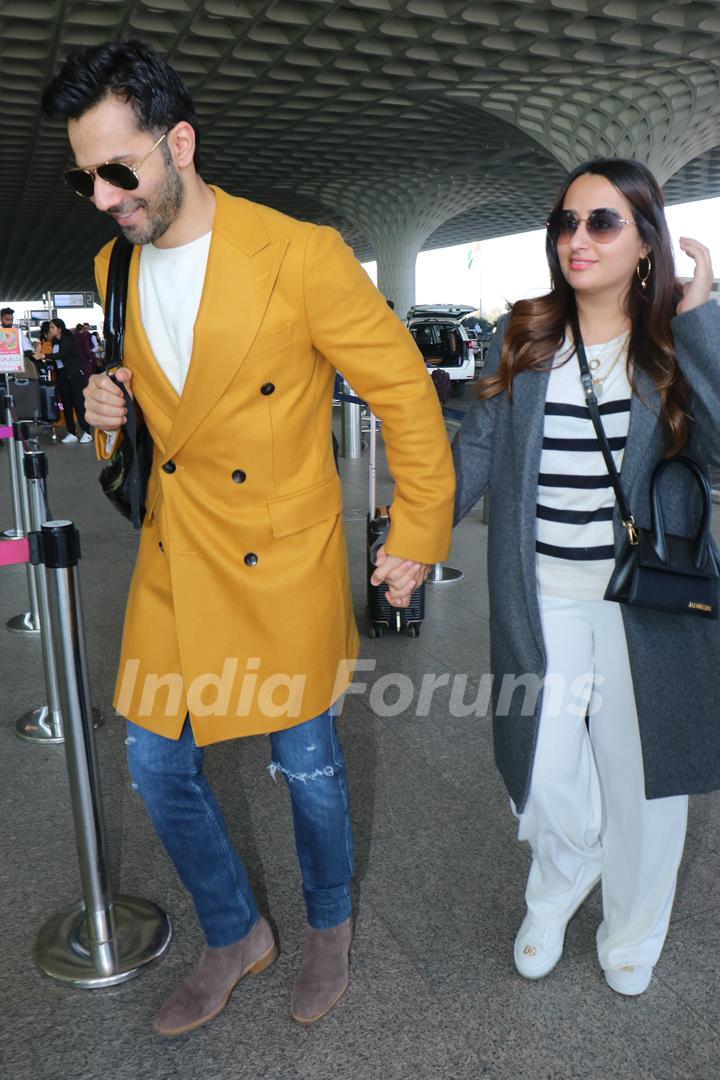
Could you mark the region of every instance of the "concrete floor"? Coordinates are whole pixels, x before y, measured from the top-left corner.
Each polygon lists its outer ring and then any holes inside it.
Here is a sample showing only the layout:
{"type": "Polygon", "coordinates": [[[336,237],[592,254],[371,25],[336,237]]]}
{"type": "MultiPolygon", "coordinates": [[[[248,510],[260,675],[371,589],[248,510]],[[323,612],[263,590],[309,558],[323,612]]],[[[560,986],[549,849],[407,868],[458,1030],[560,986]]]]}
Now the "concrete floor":
{"type": "MultiPolygon", "coordinates": [[[[717,1028],[720,934],[720,800],[714,795],[695,799],[672,925],[652,986],[640,999],[623,999],[605,986],[593,945],[601,910],[597,891],[570,924],[564,958],[549,978],[532,984],[514,973],[511,948],[522,914],[528,850],[517,842],[507,798],[494,768],[489,718],[449,716],[447,688],[437,690],[429,716],[417,718],[413,707],[395,718],[377,718],[368,694],[348,698],[340,722],[349,768],[357,857],[355,896],[357,922],[350,990],[332,1014],[314,1028],[301,1029],[289,1017],[289,993],[302,942],[304,918],[286,789],[268,778],[266,740],[257,738],[212,747],[207,765],[262,905],[278,933],[282,955],[265,974],[242,982],[221,1018],[196,1033],[166,1042],[152,1035],[150,1018],[202,949],[194,913],[129,784],[124,759],[124,724],[113,716],[111,693],[123,611],[136,542],[132,529],[107,506],[97,483],[92,447],[43,444],[49,455],[51,513],[75,520],[82,538],[81,577],[92,688],[107,721],[97,735],[115,890],[155,900],[172,915],[174,940],[163,961],[116,990],[70,990],[38,974],[31,953],[43,921],[80,897],[63,749],[24,744],[13,732],[17,716],[45,699],[38,641],[5,632],[1,657],[0,789],[3,802],[0,908],[4,933],[0,1075],[4,1080],[433,1080],[575,1080],[709,1080],[720,1075],[720,1039],[717,1028]]],[[[393,636],[364,643],[364,656],[377,659],[376,673],[404,672],[418,684],[425,673],[468,675],[467,700],[489,666],[485,558],[486,527],[478,510],[457,529],[450,563],[465,570],[463,582],[429,588],[427,618],[419,640],[393,636]]],[[[367,463],[341,462],[356,612],[364,628],[364,527],[367,463]]],[[[0,570],[3,622],[27,606],[24,571],[0,570]]],[[[0,452],[0,524],[10,524],[6,451],[0,452]]]]}

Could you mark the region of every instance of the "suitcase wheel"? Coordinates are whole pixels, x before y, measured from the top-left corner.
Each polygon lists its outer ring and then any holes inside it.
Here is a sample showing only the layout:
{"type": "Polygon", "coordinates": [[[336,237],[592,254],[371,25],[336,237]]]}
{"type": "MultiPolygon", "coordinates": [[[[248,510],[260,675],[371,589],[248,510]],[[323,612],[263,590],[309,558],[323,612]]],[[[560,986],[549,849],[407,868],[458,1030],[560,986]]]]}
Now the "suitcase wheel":
{"type": "Polygon", "coordinates": [[[409,624],[406,628],[406,632],[407,636],[411,638],[415,638],[419,636],[420,632],[420,628],[418,624],[409,624]]]}
{"type": "Polygon", "coordinates": [[[382,637],[384,628],[383,624],[379,623],[374,623],[369,626],[368,631],[368,636],[371,638],[378,638],[382,637]]]}

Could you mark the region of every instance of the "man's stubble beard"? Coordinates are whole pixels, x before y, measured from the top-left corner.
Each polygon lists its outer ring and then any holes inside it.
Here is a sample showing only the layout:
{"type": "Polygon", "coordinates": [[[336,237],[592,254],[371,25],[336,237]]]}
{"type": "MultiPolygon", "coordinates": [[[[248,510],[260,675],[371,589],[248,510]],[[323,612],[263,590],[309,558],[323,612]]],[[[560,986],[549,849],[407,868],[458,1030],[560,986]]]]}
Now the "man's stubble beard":
{"type": "MultiPolygon", "coordinates": [[[[161,237],[176,219],[181,209],[184,197],[184,190],[180,176],[170,157],[163,152],[166,168],[163,180],[150,202],[146,200],[139,200],[137,205],[144,206],[147,212],[147,222],[143,225],[130,226],[126,228],[121,227],[121,231],[128,241],[134,244],[141,245],[152,243],[161,237]]],[[[161,151],[165,151],[164,145],[161,151]]]]}

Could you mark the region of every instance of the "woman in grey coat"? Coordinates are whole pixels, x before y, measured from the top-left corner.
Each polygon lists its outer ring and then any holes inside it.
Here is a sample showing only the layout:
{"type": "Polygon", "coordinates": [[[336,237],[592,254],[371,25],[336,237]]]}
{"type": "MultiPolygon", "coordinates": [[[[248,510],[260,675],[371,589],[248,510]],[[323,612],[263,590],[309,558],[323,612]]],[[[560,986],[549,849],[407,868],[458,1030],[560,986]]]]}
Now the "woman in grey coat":
{"type": "MultiPolygon", "coordinates": [[[[625,537],[612,488],[583,394],[574,341],[583,340],[605,429],[632,513],[640,526],[649,527],[649,480],[658,461],[681,450],[703,465],[720,464],[720,308],[709,300],[712,272],[708,250],[695,240],[683,239],[680,246],[695,262],[694,278],[683,289],[677,284],[660,188],[645,166],[612,158],[588,163],[569,174],[548,221],[547,248],[553,290],[544,297],[517,302],[498,326],[479,391],[453,444],[457,476],[456,521],[487,491],[491,502],[488,559],[495,754],[519,821],[519,837],[530,842],[532,862],[525,894],[527,910],[514,945],[515,968],[526,978],[544,977],[560,960],[568,921],[598,881],[602,882],[603,919],[597,934],[598,957],[608,983],[618,993],[637,995],[647,988],[667,932],[685,834],[688,794],[720,788],[720,711],[714,685],[720,657],[720,623],[703,618],[619,605],[602,598],[625,537]]],[[[677,466],[666,471],[661,494],[668,532],[692,536],[697,527],[697,500],[689,477],[677,466]]]]}

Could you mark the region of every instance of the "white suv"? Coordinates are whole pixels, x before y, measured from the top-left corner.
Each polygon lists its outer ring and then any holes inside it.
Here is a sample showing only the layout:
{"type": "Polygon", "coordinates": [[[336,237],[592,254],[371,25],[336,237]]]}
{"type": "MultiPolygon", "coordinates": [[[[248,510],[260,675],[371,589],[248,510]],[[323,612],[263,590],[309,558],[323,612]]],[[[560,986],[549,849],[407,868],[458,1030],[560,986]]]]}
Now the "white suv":
{"type": "Polygon", "coordinates": [[[475,361],[466,330],[452,317],[434,315],[425,317],[408,317],[408,328],[422,354],[428,369],[441,368],[447,372],[453,384],[453,392],[459,396],[465,383],[473,380],[475,376],[475,361]]]}

